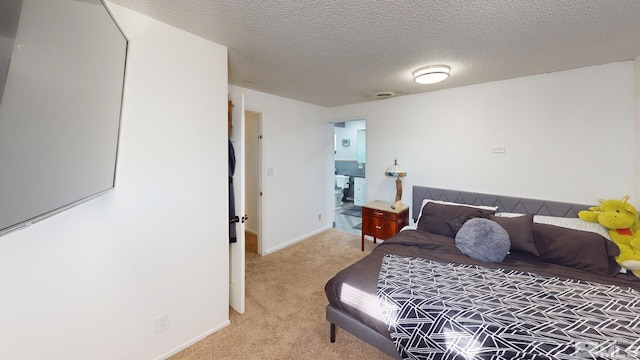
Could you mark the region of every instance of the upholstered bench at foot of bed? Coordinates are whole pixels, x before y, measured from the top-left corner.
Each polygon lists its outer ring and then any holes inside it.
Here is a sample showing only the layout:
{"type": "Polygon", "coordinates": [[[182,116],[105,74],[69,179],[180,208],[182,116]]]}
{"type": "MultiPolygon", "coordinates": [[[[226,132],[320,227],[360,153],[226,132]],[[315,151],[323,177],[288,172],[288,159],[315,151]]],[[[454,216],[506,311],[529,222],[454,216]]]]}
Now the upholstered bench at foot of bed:
{"type": "Polygon", "coordinates": [[[400,355],[394,345],[393,341],[378,333],[354,318],[352,316],[336,307],[329,305],[326,308],[326,320],[330,322],[330,342],[335,343],[336,327],[337,326],[343,329],[395,359],[401,359],[400,355]]]}

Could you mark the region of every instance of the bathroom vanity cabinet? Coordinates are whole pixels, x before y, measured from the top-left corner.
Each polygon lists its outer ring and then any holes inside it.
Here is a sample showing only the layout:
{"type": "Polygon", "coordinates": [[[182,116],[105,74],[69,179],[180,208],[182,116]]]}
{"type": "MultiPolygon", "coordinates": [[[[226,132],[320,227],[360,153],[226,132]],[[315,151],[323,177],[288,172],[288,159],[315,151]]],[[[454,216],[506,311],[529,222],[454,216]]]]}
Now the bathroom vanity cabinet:
{"type": "Polygon", "coordinates": [[[354,180],[354,205],[357,206],[363,206],[365,203],[365,178],[359,177],[355,177],[354,180]]]}

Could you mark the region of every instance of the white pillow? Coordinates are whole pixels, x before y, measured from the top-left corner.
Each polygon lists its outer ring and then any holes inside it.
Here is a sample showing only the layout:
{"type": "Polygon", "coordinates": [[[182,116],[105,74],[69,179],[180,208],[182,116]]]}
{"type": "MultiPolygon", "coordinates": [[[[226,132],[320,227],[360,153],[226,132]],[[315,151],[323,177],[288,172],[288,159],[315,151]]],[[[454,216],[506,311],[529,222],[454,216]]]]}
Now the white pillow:
{"type": "Polygon", "coordinates": [[[494,214],[498,217],[510,218],[522,216],[525,214],[521,213],[516,213],[504,212],[501,212],[494,214]]]}
{"type": "Polygon", "coordinates": [[[464,206],[474,208],[496,211],[498,208],[498,206],[492,206],[474,205],[466,204],[451,202],[441,201],[428,199],[424,199],[421,206],[419,215],[416,221],[416,225],[419,222],[422,215],[423,209],[425,205],[429,202],[430,202],[447,205],[451,205],[464,206]]]}
{"type": "Polygon", "coordinates": [[[549,216],[539,215],[534,215],[533,221],[536,223],[547,224],[565,228],[596,233],[601,235],[607,239],[611,241],[608,231],[605,227],[598,223],[585,221],[579,218],[570,218],[549,216]]]}

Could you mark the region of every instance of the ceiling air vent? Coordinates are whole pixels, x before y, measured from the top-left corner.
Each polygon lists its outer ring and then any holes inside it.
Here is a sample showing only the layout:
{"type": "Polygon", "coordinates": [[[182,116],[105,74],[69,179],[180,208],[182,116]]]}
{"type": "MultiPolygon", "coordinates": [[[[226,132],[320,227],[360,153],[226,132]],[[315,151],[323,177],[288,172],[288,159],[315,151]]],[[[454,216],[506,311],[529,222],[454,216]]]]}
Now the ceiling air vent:
{"type": "Polygon", "coordinates": [[[375,98],[380,99],[384,99],[392,97],[395,95],[393,92],[387,91],[382,91],[375,94],[375,98]]]}

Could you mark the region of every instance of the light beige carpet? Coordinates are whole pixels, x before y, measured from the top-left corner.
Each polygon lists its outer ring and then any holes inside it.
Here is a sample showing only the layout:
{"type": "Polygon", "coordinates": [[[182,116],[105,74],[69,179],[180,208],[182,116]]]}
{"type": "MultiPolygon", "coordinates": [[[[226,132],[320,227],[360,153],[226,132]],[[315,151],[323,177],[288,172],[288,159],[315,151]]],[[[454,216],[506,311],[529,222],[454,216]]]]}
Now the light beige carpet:
{"type": "Polygon", "coordinates": [[[266,256],[256,255],[255,237],[248,237],[246,260],[246,311],[242,316],[230,309],[231,325],[211,335],[172,357],[171,360],[198,359],[390,359],[386,355],[343,330],[338,328],[335,344],[329,341],[329,324],[325,319],[326,298],[323,286],[335,273],[369,253],[375,245],[369,241],[365,241],[365,252],[360,251],[360,236],[332,229],[266,256]]]}

